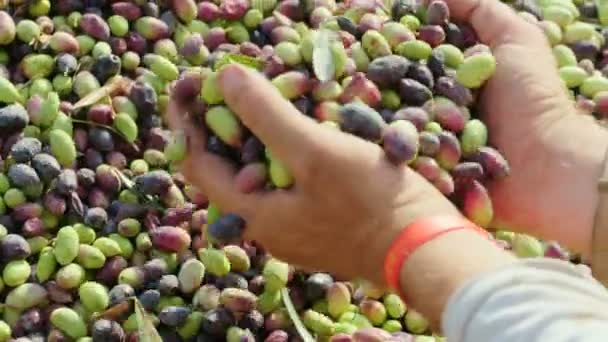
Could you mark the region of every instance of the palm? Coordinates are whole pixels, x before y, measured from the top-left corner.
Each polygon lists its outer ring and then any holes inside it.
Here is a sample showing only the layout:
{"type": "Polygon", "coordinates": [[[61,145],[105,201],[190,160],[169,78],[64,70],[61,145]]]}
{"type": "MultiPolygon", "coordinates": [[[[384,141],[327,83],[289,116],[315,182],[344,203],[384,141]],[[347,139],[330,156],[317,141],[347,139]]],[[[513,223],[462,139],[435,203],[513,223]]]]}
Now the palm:
{"type": "Polygon", "coordinates": [[[450,3],[453,14],[472,23],[477,30],[481,40],[492,48],[497,61],[496,74],[483,88],[481,114],[490,131],[490,143],[501,151],[510,163],[511,173],[509,177],[490,185],[490,189],[495,211],[494,228],[529,232],[544,237],[551,237],[556,229],[566,229],[571,222],[559,222],[560,227],[555,227],[555,213],[562,209],[559,202],[570,195],[559,191],[561,184],[547,171],[560,166],[555,159],[554,146],[559,145],[559,140],[547,144],[551,137],[563,140],[569,136],[566,130],[572,131],[572,121],[581,120],[575,113],[573,103],[569,99],[556,70],[556,64],[549,45],[541,30],[518,16],[499,1],[469,1],[455,0],[450,3]]]}
{"type": "MultiPolygon", "coordinates": [[[[549,47],[543,40],[534,49],[516,42],[496,46],[494,51],[498,65],[496,75],[484,88],[482,114],[491,134],[489,141],[502,152],[510,163],[512,176],[493,185],[492,194],[496,209],[496,225],[529,230],[534,226],[539,225],[536,208],[546,196],[538,187],[543,181],[549,161],[539,157],[538,148],[544,135],[548,134],[550,130],[557,129],[574,113],[571,102],[568,98],[557,73],[554,60],[549,47]]],[[[528,42],[532,37],[524,37],[528,42]]]]}

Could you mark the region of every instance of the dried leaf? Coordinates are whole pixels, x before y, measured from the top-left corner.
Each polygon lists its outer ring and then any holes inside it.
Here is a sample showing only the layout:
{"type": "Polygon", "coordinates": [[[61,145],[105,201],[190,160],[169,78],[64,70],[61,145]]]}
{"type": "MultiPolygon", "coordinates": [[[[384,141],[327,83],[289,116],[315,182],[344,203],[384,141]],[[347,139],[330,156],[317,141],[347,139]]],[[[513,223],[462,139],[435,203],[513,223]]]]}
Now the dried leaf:
{"type": "Polygon", "coordinates": [[[90,93],[76,103],[73,107],[74,111],[75,110],[95,104],[105,97],[109,96],[111,94],[117,90],[126,86],[128,79],[119,76],[116,77],[110,82],[106,84],[102,87],[90,93]]]}
{"type": "Polygon", "coordinates": [[[75,215],[76,213],[80,218],[84,218],[85,213],[85,209],[83,204],[80,198],[76,192],[72,192],[70,196],[70,200],[69,204],[70,208],[74,211],[75,215]]]}
{"type": "Polygon", "coordinates": [[[289,290],[286,288],[281,289],[281,295],[284,305],[288,312],[288,314],[296,329],[298,333],[304,342],[313,342],[315,341],[302,322],[292,302],[289,294],[289,290]]]}
{"type": "Polygon", "coordinates": [[[93,317],[95,320],[102,319],[106,319],[110,320],[119,321],[123,319],[128,313],[132,311],[132,301],[124,301],[111,307],[106,310],[106,311],[94,314],[93,317]]]}
{"type": "Polygon", "coordinates": [[[317,79],[323,82],[331,80],[334,78],[336,67],[331,48],[331,32],[322,28],[316,33],[313,50],[313,69],[317,79]]]}
{"type": "Polygon", "coordinates": [[[134,299],[135,311],[135,315],[137,323],[138,329],[138,342],[162,342],[162,339],[151,321],[146,314],[145,310],[137,299],[134,299]]]}
{"type": "Polygon", "coordinates": [[[134,183],[119,170],[116,168],[112,167],[111,170],[120,180],[123,186],[124,185],[127,189],[131,189],[134,185],[134,183]]]}

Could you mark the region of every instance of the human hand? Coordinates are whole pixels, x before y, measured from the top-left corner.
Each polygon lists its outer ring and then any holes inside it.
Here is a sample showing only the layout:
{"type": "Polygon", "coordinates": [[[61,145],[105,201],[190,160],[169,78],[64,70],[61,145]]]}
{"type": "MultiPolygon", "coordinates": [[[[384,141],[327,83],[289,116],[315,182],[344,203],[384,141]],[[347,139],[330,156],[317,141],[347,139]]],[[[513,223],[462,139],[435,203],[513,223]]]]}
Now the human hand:
{"type": "Polygon", "coordinates": [[[501,151],[510,164],[511,174],[503,180],[490,184],[490,191],[494,206],[495,218],[492,227],[525,232],[545,238],[558,240],[579,251],[588,252],[591,242],[591,230],[596,203],[596,183],[608,141],[607,133],[597,125],[590,116],[577,114],[574,104],[568,97],[557,72],[557,66],[550,47],[542,31],[519,16],[506,5],[496,0],[448,0],[453,17],[472,23],[481,41],[490,46],[497,61],[496,73],[485,86],[481,95],[482,107],[482,118],[488,127],[490,143],[501,151]]]}
{"type": "Polygon", "coordinates": [[[325,127],[299,112],[290,102],[284,99],[271,83],[261,75],[238,65],[231,65],[222,70],[219,77],[226,104],[235,112],[240,119],[293,173],[296,183],[291,189],[245,194],[238,191],[235,185],[236,170],[224,160],[206,151],[204,131],[184,118],[188,108],[172,99],[168,112],[172,128],[182,129],[189,140],[189,156],[182,162],[181,171],[187,179],[202,190],[226,212],[237,213],[247,221],[245,239],[258,241],[276,257],[306,269],[328,271],[346,278],[363,277],[380,285],[385,285],[382,268],[385,254],[397,234],[409,223],[419,218],[438,214],[459,215],[458,211],[438,190],[407,166],[396,167],[388,161],[381,147],[354,136],[325,127]]]}

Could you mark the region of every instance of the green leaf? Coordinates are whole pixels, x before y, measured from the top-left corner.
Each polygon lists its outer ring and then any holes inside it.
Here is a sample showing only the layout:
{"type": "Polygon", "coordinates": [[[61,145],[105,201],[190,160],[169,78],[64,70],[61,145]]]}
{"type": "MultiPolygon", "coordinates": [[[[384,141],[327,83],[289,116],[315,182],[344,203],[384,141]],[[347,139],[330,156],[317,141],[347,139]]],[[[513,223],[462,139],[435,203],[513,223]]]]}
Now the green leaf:
{"type": "Polygon", "coordinates": [[[135,313],[138,329],[138,342],[162,342],[162,339],[158,333],[151,320],[146,316],[145,310],[137,299],[134,299],[135,313]]]}
{"type": "Polygon", "coordinates": [[[336,68],[331,47],[332,32],[328,30],[322,29],[316,33],[313,49],[313,70],[317,78],[322,82],[328,81],[334,78],[336,68]]]}
{"type": "Polygon", "coordinates": [[[606,0],[596,0],[595,2],[598,12],[598,18],[602,26],[603,25],[608,25],[608,1],[606,0]]]}
{"type": "Polygon", "coordinates": [[[286,309],[287,309],[289,316],[295,326],[298,333],[304,342],[312,342],[316,341],[308,331],[302,322],[290,298],[289,291],[286,287],[281,290],[282,299],[286,309]]]}
{"type": "Polygon", "coordinates": [[[254,57],[249,56],[240,54],[230,54],[226,54],[219,60],[214,64],[214,70],[219,71],[223,67],[227,65],[232,63],[236,63],[255,69],[259,71],[263,69],[264,65],[264,62],[254,57]]]}

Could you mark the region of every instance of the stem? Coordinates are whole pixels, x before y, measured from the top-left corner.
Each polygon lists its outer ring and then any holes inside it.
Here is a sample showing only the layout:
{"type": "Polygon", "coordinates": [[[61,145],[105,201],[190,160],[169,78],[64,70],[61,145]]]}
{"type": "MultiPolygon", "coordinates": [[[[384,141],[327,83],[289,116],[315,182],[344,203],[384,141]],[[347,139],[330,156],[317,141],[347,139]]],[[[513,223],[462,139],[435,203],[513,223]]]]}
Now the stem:
{"type": "Polygon", "coordinates": [[[315,340],[310,334],[300,319],[299,315],[296,311],[289,294],[289,290],[286,288],[281,289],[282,298],[283,302],[288,312],[290,318],[294,324],[298,333],[304,342],[314,342],[315,340]]]}
{"type": "Polygon", "coordinates": [[[130,144],[134,149],[139,150],[139,147],[133,143],[129,142],[129,140],[120,132],[111,126],[106,125],[86,120],[83,120],[71,118],[72,122],[75,123],[83,124],[93,126],[104,128],[112,132],[117,135],[126,142],[130,144]]]}
{"type": "Polygon", "coordinates": [[[134,189],[134,183],[128,178],[119,170],[113,167],[112,166],[112,171],[120,178],[121,182],[127,189],[132,191],[146,204],[150,205],[155,209],[163,213],[165,212],[164,207],[156,200],[151,196],[140,193],[134,189]]]}
{"type": "Polygon", "coordinates": [[[114,128],[110,126],[98,123],[92,121],[76,119],[72,118],[72,121],[76,123],[86,124],[88,125],[100,127],[110,130],[115,133],[122,136],[122,134],[114,128]]]}

